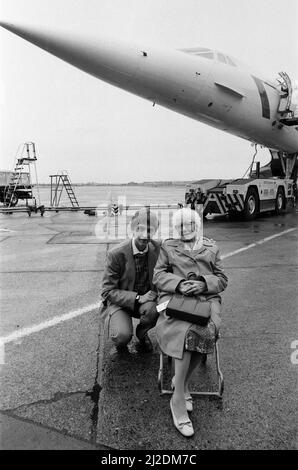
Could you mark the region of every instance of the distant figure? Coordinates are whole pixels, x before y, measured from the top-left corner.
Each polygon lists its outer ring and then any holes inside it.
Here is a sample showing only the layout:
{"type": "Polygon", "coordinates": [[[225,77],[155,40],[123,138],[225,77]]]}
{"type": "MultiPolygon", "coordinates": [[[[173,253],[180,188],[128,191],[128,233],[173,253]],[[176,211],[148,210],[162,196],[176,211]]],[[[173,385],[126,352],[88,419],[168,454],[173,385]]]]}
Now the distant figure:
{"type": "Polygon", "coordinates": [[[118,353],[127,352],[127,345],[133,336],[133,328],[132,317],[141,319],[136,329],[136,335],[139,341],[136,346],[139,352],[152,352],[152,345],[147,332],[155,326],[158,316],[156,305],[157,293],[152,281],[154,267],[159,254],[160,244],[152,239],[158,228],[158,220],[155,214],[145,209],[135,213],[131,221],[131,226],[133,237],[108,252],[102,286],[103,307],[102,312],[103,318],[108,320],[109,335],[115,344],[118,353]]]}
{"type": "Polygon", "coordinates": [[[196,204],[198,204],[202,203],[201,198],[201,192],[200,188],[197,188],[195,194],[195,200],[196,204]]]}
{"type": "Polygon", "coordinates": [[[186,193],[186,205],[190,205],[190,208],[194,210],[195,210],[195,208],[196,196],[195,191],[192,187],[191,189],[190,187],[189,192],[186,193]]]}
{"type": "Polygon", "coordinates": [[[185,203],[186,205],[190,202],[187,201],[189,201],[189,197],[190,195],[189,191],[186,191],[185,196],[185,203]]]}
{"type": "Polygon", "coordinates": [[[112,211],[114,215],[118,215],[119,208],[117,204],[115,202],[112,207],[112,211]]]}

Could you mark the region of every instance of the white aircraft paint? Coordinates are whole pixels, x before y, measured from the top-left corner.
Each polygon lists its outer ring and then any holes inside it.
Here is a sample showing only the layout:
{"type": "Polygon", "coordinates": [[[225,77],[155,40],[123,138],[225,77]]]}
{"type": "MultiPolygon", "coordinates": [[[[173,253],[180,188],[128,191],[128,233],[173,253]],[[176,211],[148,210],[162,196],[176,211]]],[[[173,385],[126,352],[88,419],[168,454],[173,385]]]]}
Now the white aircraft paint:
{"type": "Polygon", "coordinates": [[[273,150],[295,155],[298,151],[298,126],[287,126],[278,122],[279,115],[277,112],[281,94],[280,86],[277,80],[268,80],[229,56],[212,51],[205,53],[199,48],[185,50],[174,50],[153,46],[131,44],[121,40],[110,39],[103,37],[89,38],[71,34],[47,31],[0,22],[1,26],[32,43],[80,69],[98,78],[118,87],[194,119],[273,150]],[[224,56],[226,63],[221,62],[224,56]]]}

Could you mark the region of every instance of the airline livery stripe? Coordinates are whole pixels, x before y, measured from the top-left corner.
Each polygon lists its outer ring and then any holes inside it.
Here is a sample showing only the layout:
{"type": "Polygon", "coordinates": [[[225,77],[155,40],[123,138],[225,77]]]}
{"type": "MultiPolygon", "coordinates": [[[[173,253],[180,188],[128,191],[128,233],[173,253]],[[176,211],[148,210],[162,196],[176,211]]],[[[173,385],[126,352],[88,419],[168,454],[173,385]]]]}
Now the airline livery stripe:
{"type": "Polygon", "coordinates": [[[270,106],[267,94],[263,83],[259,78],[252,76],[257,86],[261,100],[262,108],[262,116],[267,119],[270,119],[270,106]]]}

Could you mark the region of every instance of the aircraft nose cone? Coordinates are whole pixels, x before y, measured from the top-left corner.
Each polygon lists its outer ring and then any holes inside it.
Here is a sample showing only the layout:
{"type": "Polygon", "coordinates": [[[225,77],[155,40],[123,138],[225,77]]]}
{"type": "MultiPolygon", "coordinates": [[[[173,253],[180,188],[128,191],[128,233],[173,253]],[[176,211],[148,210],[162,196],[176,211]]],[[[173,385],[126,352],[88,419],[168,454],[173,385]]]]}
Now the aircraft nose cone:
{"type": "Polygon", "coordinates": [[[19,36],[29,40],[30,42],[30,37],[32,36],[32,32],[30,35],[30,29],[24,28],[23,26],[11,23],[0,21],[0,26],[5,29],[19,36]]]}
{"type": "Polygon", "coordinates": [[[12,27],[13,29],[13,24],[1,21],[0,22],[0,26],[6,29],[11,30],[12,27]]]}
{"type": "Polygon", "coordinates": [[[129,81],[134,74],[137,67],[138,55],[137,49],[121,41],[105,37],[88,37],[71,32],[67,32],[51,31],[46,28],[42,28],[23,26],[0,21],[2,27],[43,49],[76,67],[94,76],[117,86],[124,86],[129,81]]]}

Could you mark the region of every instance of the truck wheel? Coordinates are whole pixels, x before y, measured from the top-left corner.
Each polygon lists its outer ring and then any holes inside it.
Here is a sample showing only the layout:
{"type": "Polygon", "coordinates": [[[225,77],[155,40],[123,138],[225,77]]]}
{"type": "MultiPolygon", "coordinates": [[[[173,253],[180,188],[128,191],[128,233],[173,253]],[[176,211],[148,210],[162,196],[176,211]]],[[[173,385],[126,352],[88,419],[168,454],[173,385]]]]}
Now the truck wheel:
{"type": "Polygon", "coordinates": [[[16,206],[18,202],[18,196],[15,194],[14,194],[11,200],[10,205],[12,207],[16,206]]]}
{"type": "Polygon", "coordinates": [[[284,191],[281,189],[283,188],[278,188],[278,189],[275,202],[275,214],[280,215],[283,210],[285,207],[285,198],[284,191]]]}
{"type": "Polygon", "coordinates": [[[255,188],[249,188],[245,201],[244,205],[244,209],[243,213],[246,220],[254,220],[258,212],[258,194],[255,188]]]}
{"type": "Polygon", "coordinates": [[[6,206],[13,207],[17,205],[18,201],[18,196],[15,194],[14,194],[11,199],[10,201],[6,201],[5,204],[6,206]]]}

